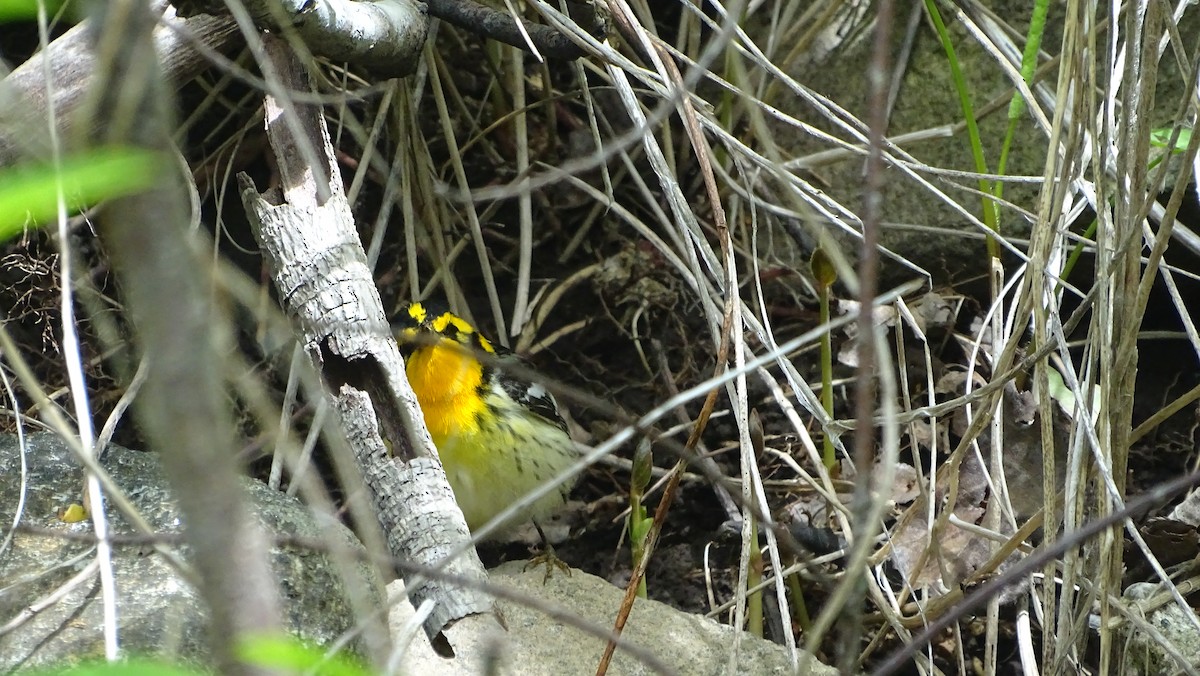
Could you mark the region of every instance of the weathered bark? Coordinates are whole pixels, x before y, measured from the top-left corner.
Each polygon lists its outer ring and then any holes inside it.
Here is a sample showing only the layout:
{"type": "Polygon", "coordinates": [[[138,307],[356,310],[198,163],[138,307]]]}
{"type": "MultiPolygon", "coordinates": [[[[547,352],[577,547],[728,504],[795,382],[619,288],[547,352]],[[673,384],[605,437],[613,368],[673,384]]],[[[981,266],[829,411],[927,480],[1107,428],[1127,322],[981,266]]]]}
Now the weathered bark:
{"type": "MultiPolygon", "coordinates": [[[[37,159],[50,157],[49,133],[47,126],[49,104],[53,103],[60,138],[69,138],[71,129],[80,137],[90,137],[96,130],[97,118],[89,116],[75,124],[78,111],[96,79],[96,57],[88,35],[89,23],[84,21],[53,41],[45,52],[36,55],[22,64],[0,82],[0,167],[11,166],[24,157],[37,159]],[[46,82],[46,59],[51,80],[46,82]]],[[[176,87],[188,82],[212,64],[203,54],[207,51],[224,52],[234,45],[237,28],[229,17],[200,16],[188,19],[177,18],[169,8],[153,31],[153,41],[159,67],[165,80],[176,87]]],[[[153,12],[162,12],[167,3],[153,2],[153,12]]]]}
{"type": "MultiPolygon", "coordinates": [[[[283,35],[299,37],[310,54],[335,61],[352,63],[367,69],[378,77],[402,77],[415,71],[424,44],[428,26],[424,4],[410,0],[375,0],[368,2],[353,0],[241,0],[241,4],[258,27],[283,35]]],[[[185,15],[201,12],[224,14],[228,11],[226,3],[219,0],[177,0],[180,14],[185,15]]]]}
{"type": "MultiPolygon", "coordinates": [[[[320,107],[268,97],[266,107],[267,130],[279,167],[282,189],[261,196],[245,173],[239,176],[242,198],[288,314],[296,319],[304,346],[321,375],[341,425],[358,459],[394,556],[421,567],[438,568],[461,579],[485,581],[486,575],[471,545],[466,523],[457,507],[409,384],[358,236],[320,107]]],[[[432,580],[409,580],[407,585],[415,604],[428,597],[437,603],[425,626],[431,638],[460,617],[491,613],[491,598],[473,589],[432,580]]],[[[274,70],[284,91],[311,91],[307,74],[286,42],[267,36],[268,70],[274,70]]]]}

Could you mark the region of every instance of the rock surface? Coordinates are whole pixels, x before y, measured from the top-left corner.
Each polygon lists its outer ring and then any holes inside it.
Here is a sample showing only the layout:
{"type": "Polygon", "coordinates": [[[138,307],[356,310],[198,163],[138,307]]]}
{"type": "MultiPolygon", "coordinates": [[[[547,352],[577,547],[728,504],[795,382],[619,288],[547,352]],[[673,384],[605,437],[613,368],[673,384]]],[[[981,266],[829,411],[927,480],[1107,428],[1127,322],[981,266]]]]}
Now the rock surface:
{"type": "MultiPolygon", "coordinates": [[[[36,608],[49,595],[84,570],[94,559],[90,520],[68,523],[59,517],[61,510],[82,500],[83,474],[68,450],[53,434],[31,436],[27,446],[25,491],[20,523],[46,532],[16,531],[7,547],[0,548],[0,629],[0,657],[0,673],[103,655],[102,608],[98,576],[92,573],[44,608],[36,608]]],[[[407,633],[413,640],[399,662],[407,674],[504,673],[526,676],[593,673],[605,641],[538,608],[554,607],[565,617],[577,618],[603,632],[609,631],[624,591],[578,569],[569,576],[557,573],[543,586],[543,570],[523,571],[523,562],[511,562],[491,571],[491,583],[512,592],[514,598],[531,599],[536,607],[510,599],[500,599],[497,606],[509,631],[471,644],[450,634],[459,656],[451,661],[436,655],[420,629],[407,633]]],[[[149,545],[115,546],[114,552],[122,651],[174,661],[205,660],[205,609],[193,586],[149,545]]],[[[670,670],[683,674],[728,674],[736,632],[728,626],[651,601],[638,600],[623,636],[670,670]]],[[[271,555],[292,630],[307,640],[327,646],[356,624],[340,579],[324,554],[276,545],[271,555]]],[[[103,463],[151,525],[186,559],[186,548],[177,543],[182,524],[154,455],[113,446],[103,463]]],[[[271,533],[315,539],[321,534],[304,506],[255,482],[247,482],[258,516],[271,533]]],[[[784,647],[742,633],[733,674],[793,674],[791,660],[784,647]]],[[[0,521],[9,533],[21,495],[22,469],[15,438],[0,435],[0,521]]],[[[636,655],[618,651],[609,674],[657,673],[636,655]]],[[[393,639],[400,639],[413,607],[401,602],[391,612],[393,639]]],[[[355,572],[371,589],[379,589],[377,573],[365,566],[355,572]]],[[[129,534],[134,530],[109,507],[109,517],[116,533],[129,534]]],[[[812,660],[805,674],[831,674],[835,671],[812,660]]],[[[351,534],[338,526],[349,547],[362,550],[351,534]]]]}
{"type": "Polygon", "coordinates": [[[1126,590],[1123,597],[1158,635],[1143,630],[1132,622],[1124,625],[1121,632],[1126,642],[1121,653],[1121,674],[1154,674],[1179,673],[1189,665],[1200,663],[1200,632],[1196,630],[1194,612],[1182,610],[1174,601],[1168,600],[1147,610],[1142,605],[1164,594],[1159,584],[1135,583],[1126,590]]]}
{"type": "MultiPolygon", "coordinates": [[[[530,599],[537,607],[506,598],[496,603],[508,629],[507,634],[485,638],[475,645],[456,645],[459,654],[454,661],[437,656],[421,634],[415,637],[403,662],[411,673],[432,676],[490,673],[527,676],[553,676],[594,673],[605,644],[603,639],[547,614],[544,609],[550,607],[566,616],[580,619],[605,632],[610,630],[624,591],[593,575],[575,569],[570,576],[556,573],[545,583],[542,569],[524,571],[525,562],[510,562],[490,571],[491,583],[512,592],[517,597],[530,599]]],[[[742,632],[736,665],[729,669],[736,630],[711,620],[681,612],[656,601],[638,600],[622,636],[676,674],[698,675],[735,673],[761,675],[795,673],[786,648],[742,632]]],[[[608,674],[635,675],[659,673],[635,656],[618,650],[608,674]]],[[[396,604],[390,618],[394,636],[414,611],[408,604],[396,604]]],[[[802,674],[837,674],[836,670],[813,660],[802,674]]]]}
{"type": "MultiPolygon", "coordinates": [[[[0,628],[18,622],[11,632],[0,631],[0,673],[52,663],[103,656],[102,603],[98,574],[89,574],[57,600],[35,614],[28,611],[83,570],[95,559],[90,519],[70,524],[59,518],[60,509],[82,501],[83,473],[68,449],[54,434],[39,434],[28,437],[24,502],[19,523],[48,533],[15,532],[7,548],[0,544],[0,628]]],[[[122,651],[135,654],[202,660],[206,651],[206,610],[193,585],[149,545],[115,546],[113,558],[122,651]]],[[[270,554],[290,628],[304,640],[329,645],[356,624],[341,578],[325,553],[276,543],[270,554]]],[[[186,548],[177,543],[182,523],[155,455],[110,445],[102,463],[157,533],[167,534],[172,549],[186,557],[186,548]]],[[[270,534],[312,539],[328,537],[302,504],[249,479],[246,487],[260,521],[270,534]]],[[[0,523],[8,537],[22,493],[22,463],[15,436],[0,436],[0,523]]],[[[382,586],[374,569],[360,564],[353,573],[380,600],[382,586]]],[[[341,524],[331,527],[347,548],[362,552],[362,545],[341,524]]],[[[115,534],[131,534],[135,530],[109,506],[107,512],[115,534]]]]}

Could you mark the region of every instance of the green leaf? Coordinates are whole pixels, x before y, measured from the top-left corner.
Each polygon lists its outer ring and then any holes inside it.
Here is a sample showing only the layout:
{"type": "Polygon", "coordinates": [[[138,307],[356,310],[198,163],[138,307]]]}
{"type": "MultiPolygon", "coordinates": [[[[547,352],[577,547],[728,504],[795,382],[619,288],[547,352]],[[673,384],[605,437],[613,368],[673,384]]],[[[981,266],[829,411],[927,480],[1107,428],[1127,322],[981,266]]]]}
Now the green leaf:
{"type": "Polygon", "coordinates": [[[635,518],[631,515],[630,525],[631,539],[633,542],[638,543],[638,549],[641,549],[647,535],[652,527],[654,519],[648,517],[647,511],[643,506],[639,510],[641,513],[635,518]]]}
{"type": "Polygon", "coordinates": [[[242,642],[237,651],[239,659],[253,665],[274,669],[297,671],[310,671],[321,676],[370,676],[371,671],[350,657],[340,654],[329,657],[323,649],[307,645],[298,639],[288,636],[266,635],[248,639],[242,642]]]}
{"type": "Polygon", "coordinates": [[[1075,408],[1075,395],[1065,383],[1060,373],[1055,368],[1048,368],[1047,371],[1049,391],[1050,396],[1060,404],[1069,414],[1073,415],[1075,408]]]}
{"type": "MultiPolygon", "coordinates": [[[[31,20],[37,16],[37,10],[38,0],[0,0],[0,22],[6,22],[22,20],[31,20]]],[[[64,0],[45,0],[46,9],[49,16],[56,15],[64,0]]]]}
{"type": "MultiPolygon", "coordinates": [[[[1172,128],[1162,128],[1151,131],[1150,141],[1153,146],[1161,148],[1168,148],[1173,130],[1172,128]]],[[[1174,146],[1170,146],[1171,153],[1179,153],[1185,151],[1190,142],[1191,129],[1180,129],[1177,141],[1174,146]]]]}
{"type": "Polygon", "coordinates": [[[162,163],[157,154],[142,150],[125,148],[105,148],[91,151],[64,159],[57,171],[50,165],[21,166],[0,172],[0,243],[20,235],[27,226],[37,226],[56,215],[60,184],[69,211],[75,211],[91,206],[105,199],[136,193],[151,187],[158,177],[162,163]]]}

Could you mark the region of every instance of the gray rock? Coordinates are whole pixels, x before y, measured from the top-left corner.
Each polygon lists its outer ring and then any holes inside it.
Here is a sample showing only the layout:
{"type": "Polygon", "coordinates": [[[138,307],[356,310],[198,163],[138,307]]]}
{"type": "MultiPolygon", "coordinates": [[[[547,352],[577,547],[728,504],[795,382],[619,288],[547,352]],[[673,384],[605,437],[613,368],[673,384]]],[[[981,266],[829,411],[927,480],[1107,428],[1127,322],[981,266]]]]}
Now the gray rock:
{"type": "MultiPolygon", "coordinates": [[[[491,673],[526,676],[556,676],[594,673],[605,644],[603,640],[530,605],[508,599],[498,599],[497,607],[508,630],[503,635],[478,638],[476,645],[454,643],[457,653],[455,661],[437,656],[422,635],[415,636],[403,661],[409,673],[433,676],[491,673]]],[[[637,600],[622,637],[653,656],[675,673],[691,675],[726,674],[837,674],[835,670],[812,659],[805,672],[794,672],[786,648],[742,632],[736,667],[728,669],[736,631],[729,626],[649,600],[637,600]]],[[[509,562],[489,572],[491,583],[507,589],[541,607],[549,606],[608,632],[625,592],[600,578],[575,569],[570,576],[557,573],[544,583],[543,569],[524,571],[525,562],[509,562]]],[[[624,676],[657,673],[636,657],[618,650],[608,674],[624,676]]],[[[412,614],[412,606],[397,603],[390,618],[394,635],[412,614]]]]}
{"type": "MultiPolygon", "coordinates": [[[[21,524],[49,532],[43,535],[17,531],[8,547],[0,551],[0,672],[103,655],[102,602],[98,575],[90,575],[38,613],[28,611],[92,562],[91,522],[65,523],[57,516],[62,508],[82,501],[84,474],[65,445],[53,434],[37,434],[28,438],[27,475],[21,524]]],[[[206,610],[193,585],[149,545],[115,546],[113,558],[122,650],[133,654],[162,656],[171,659],[203,659],[206,652],[206,610]]],[[[290,628],[304,640],[328,646],[356,624],[341,577],[326,554],[308,549],[278,544],[271,549],[271,561],[290,628]]],[[[181,520],[156,456],[111,445],[102,463],[157,533],[167,534],[171,548],[187,558],[186,547],[178,543],[181,520]]],[[[296,500],[247,479],[247,492],[267,533],[315,540],[326,536],[306,508],[296,500]]],[[[6,537],[13,523],[21,489],[21,461],[15,436],[0,435],[0,520],[6,537]]],[[[373,567],[361,564],[354,573],[380,602],[382,585],[373,567]]],[[[134,529],[110,505],[107,510],[114,534],[134,534],[134,529]]],[[[334,528],[350,550],[362,551],[362,545],[341,525],[334,528]]]]}
{"type": "Polygon", "coordinates": [[[1126,590],[1123,597],[1145,621],[1145,626],[1130,622],[1122,625],[1121,633],[1124,641],[1121,653],[1121,673],[1151,675],[1155,674],[1180,673],[1184,666],[1200,664],[1200,632],[1196,628],[1193,610],[1183,610],[1172,600],[1162,598],[1165,594],[1159,584],[1135,583],[1126,590]],[[1160,604],[1152,604],[1157,596],[1160,604]]]}

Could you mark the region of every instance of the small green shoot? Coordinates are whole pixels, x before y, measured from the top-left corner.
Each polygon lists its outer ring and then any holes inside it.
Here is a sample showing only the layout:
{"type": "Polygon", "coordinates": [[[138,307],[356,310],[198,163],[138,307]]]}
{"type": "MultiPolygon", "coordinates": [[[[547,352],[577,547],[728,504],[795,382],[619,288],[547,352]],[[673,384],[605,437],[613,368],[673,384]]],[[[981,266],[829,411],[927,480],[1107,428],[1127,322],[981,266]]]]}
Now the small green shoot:
{"type": "MultiPolygon", "coordinates": [[[[837,279],[837,273],[833,263],[823,249],[819,247],[812,254],[810,264],[816,284],[819,302],[820,321],[822,326],[828,325],[830,318],[830,289],[837,279]]],[[[832,364],[832,337],[827,330],[820,337],[820,361],[822,385],[821,390],[821,402],[826,414],[832,418],[833,414],[832,364]]],[[[824,434],[823,463],[826,469],[832,472],[836,464],[834,441],[828,434],[824,434]]]]}
{"type": "Polygon", "coordinates": [[[807,631],[811,625],[811,619],[808,613],[801,585],[800,573],[796,573],[788,576],[786,580],[791,596],[792,615],[793,619],[802,631],[807,631]]]}
{"type": "MultiPolygon", "coordinates": [[[[1167,155],[1184,153],[1191,141],[1191,129],[1180,128],[1174,143],[1170,142],[1175,130],[1172,126],[1153,130],[1150,135],[1150,144],[1155,147],[1166,150],[1166,152],[1156,157],[1149,162],[1148,169],[1154,169],[1167,155]]],[[[1079,259],[1083,254],[1086,242],[1080,241],[1074,245],[1061,273],[1063,279],[1069,278],[1079,259]]],[[[1094,238],[1098,225],[1097,219],[1093,218],[1086,229],[1082,236],[1083,240],[1090,240],[1094,238]]]]}
{"type": "MultiPolygon", "coordinates": [[[[1044,32],[1049,0],[1035,0],[1034,7],[1022,57],[1021,76],[1027,86],[1032,83],[1037,64],[1037,56],[1044,32]]],[[[1009,151],[1016,132],[1016,127],[1025,110],[1027,104],[1022,93],[1018,90],[1013,95],[1008,112],[1008,124],[996,173],[1003,176],[1006,172],[1009,151]]],[[[998,200],[1002,197],[1004,183],[998,180],[994,187],[994,193],[998,200]]]]}
{"type": "MultiPolygon", "coordinates": [[[[977,173],[990,174],[984,157],[981,138],[974,112],[969,90],[948,31],[934,0],[925,0],[925,5],[947,56],[955,88],[958,94],[964,120],[966,124],[972,155],[977,173]]],[[[990,196],[993,194],[991,180],[980,178],[978,182],[981,193],[985,195],[982,199],[982,215],[984,224],[994,233],[999,231],[998,203],[990,196]]],[[[987,241],[988,254],[993,258],[999,258],[1000,248],[994,236],[989,235],[987,241]]]]}
{"type": "Polygon", "coordinates": [[[1095,235],[1098,223],[1094,217],[1083,234],[1083,240],[1077,242],[1072,249],[1067,261],[1064,265],[1061,275],[1062,279],[1068,279],[1077,263],[1084,251],[1086,240],[1091,240],[1095,235]]]}
{"type": "MultiPolygon", "coordinates": [[[[747,583],[748,588],[754,589],[760,586],[764,576],[765,566],[761,549],[758,543],[758,526],[754,510],[746,510],[746,517],[750,523],[750,547],[747,583]]],[[[756,637],[763,637],[763,591],[760,589],[749,594],[747,604],[747,631],[756,637]]],[[[765,439],[764,430],[757,409],[751,409],[749,417],[749,433],[756,464],[760,464],[765,448],[765,439]]],[[[751,503],[754,507],[760,504],[756,489],[752,487],[751,503]]]]}
{"type": "MultiPolygon", "coordinates": [[[[645,541],[653,523],[653,518],[648,515],[642,499],[652,477],[653,464],[650,439],[643,438],[634,453],[630,492],[630,512],[627,522],[634,568],[638,566],[645,554],[645,541]]],[[[637,595],[642,598],[647,598],[647,589],[644,575],[639,582],[637,595]]]]}

